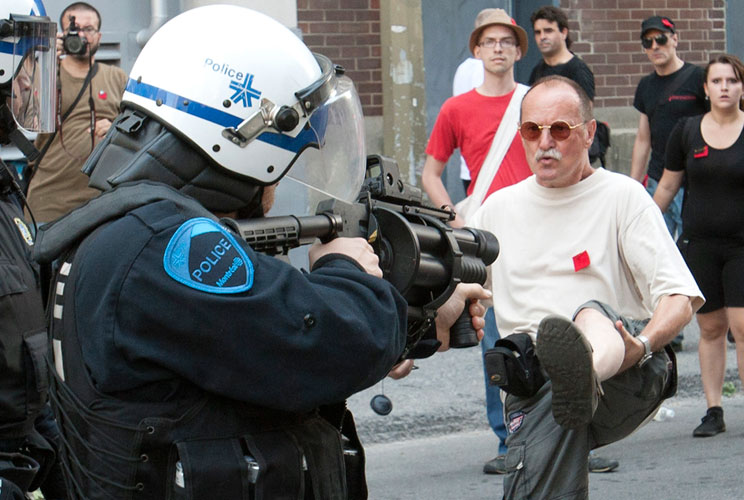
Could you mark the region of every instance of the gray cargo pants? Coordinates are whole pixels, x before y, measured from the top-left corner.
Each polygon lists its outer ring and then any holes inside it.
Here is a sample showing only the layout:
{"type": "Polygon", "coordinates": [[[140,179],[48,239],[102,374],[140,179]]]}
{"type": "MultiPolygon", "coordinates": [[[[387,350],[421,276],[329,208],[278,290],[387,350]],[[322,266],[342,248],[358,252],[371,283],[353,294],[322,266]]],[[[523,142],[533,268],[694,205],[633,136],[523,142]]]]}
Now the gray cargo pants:
{"type": "MultiPolygon", "coordinates": [[[[588,498],[588,456],[590,450],[620,440],[634,431],[654,414],[664,399],[673,395],[676,388],[676,368],[668,353],[663,350],[657,353],[642,367],[635,366],[603,382],[604,395],[600,399],[591,424],[583,428],[567,430],[554,421],[551,408],[552,394],[550,380],[535,395],[527,399],[508,394],[505,401],[505,411],[508,434],[506,442],[508,449],[506,457],[507,474],[504,480],[504,500],[571,500],[588,498]]],[[[606,304],[592,301],[581,306],[577,311],[589,307],[599,310],[613,321],[621,320],[631,335],[638,336],[647,321],[629,320],[620,316],[606,304]]]]}

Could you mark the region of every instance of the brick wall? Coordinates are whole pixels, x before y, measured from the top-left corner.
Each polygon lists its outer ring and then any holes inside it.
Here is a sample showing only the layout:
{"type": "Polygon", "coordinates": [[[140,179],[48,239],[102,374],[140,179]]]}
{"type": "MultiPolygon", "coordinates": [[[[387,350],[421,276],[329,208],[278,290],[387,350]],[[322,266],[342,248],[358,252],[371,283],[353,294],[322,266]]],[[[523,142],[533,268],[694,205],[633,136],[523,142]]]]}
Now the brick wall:
{"type": "MultiPolygon", "coordinates": [[[[595,106],[599,108],[614,106],[631,106],[636,86],[641,77],[653,71],[653,67],[640,46],[639,33],[642,20],[652,15],[667,15],[675,22],[680,40],[677,53],[687,62],[704,65],[712,54],[725,51],[725,0],[561,0],[560,4],[569,16],[573,43],[572,50],[588,63],[594,72],[597,91],[595,106]]],[[[297,0],[298,27],[302,31],[305,43],[314,51],[324,54],[345,68],[357,86],[366,116],[382,116],[382,90],[380,24],[380,0],[297,0]]]]}
{"type": "Polygon", "coordinates": [[[595,103],[597,108],[613,106],[631,106],[636,86],[641,77],[653,71],[653,67],[641,47],[639,39],[641,21],[652,15],[666,15],[674,21],[680,42],[677,49],[678,54],[685,62],[705,65],[713,54],[725,51],[725,0],[560,0],[561,8],[565,9],[570,19],[570,30],[573,41],[572,50],[589,64],[594,73],[597,92],[595,103]]]}
{"type": "Polygon", "coordinates": [[[365,116],[381,116],[383,108],[382,91],[380,24],[380,0],[297,0],[298,27],[303,32],[303,40],[313,51],[326,55],[336,64],[343,65],[349,77],[355,82],[363,107],[365,116]]]}

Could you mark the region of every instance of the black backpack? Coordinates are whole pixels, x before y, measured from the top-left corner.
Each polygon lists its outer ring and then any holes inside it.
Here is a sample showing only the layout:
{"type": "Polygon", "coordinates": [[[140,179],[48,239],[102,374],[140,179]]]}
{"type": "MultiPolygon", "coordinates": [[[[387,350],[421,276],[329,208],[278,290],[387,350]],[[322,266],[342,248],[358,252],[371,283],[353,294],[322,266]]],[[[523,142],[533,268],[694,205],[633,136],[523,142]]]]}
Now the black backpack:
{"type": "Polygon", "coordinates": [[[605,168],[605,156],[607,151],[610,146],[610,126],[605,122],[597,121],[597,127],[593,142],[589,149],[589,155],[590,163],[594,163],[595,160],[599,159],[601,167],[605,168]]]}

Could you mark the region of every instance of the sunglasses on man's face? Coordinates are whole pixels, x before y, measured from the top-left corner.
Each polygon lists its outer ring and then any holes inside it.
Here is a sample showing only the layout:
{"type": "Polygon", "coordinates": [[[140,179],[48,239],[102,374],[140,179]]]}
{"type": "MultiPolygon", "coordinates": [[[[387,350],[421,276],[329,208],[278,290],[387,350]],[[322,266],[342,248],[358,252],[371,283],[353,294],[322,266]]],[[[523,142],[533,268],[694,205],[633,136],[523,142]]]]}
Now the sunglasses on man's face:
{"type": "Polygon", "coordinates": [[[641,42],[644,49],[649,49],[652,47],[653,41],[657,41],[656,42],[658,46],[664,46],[669,39],[666,34],[661,34],[654,37],[648,37],[650,38],[642,37],[641,42]]]}
{"type": "Polygon", "coordinates": [[[543,129],[548,129],[551,137],[557,141],[563,141],[569,138],[572,130],[585,124],[586,122],[580,123],[576,125],[571,125],[564,121],[560,120],[554,122],[550,125],[542,125],[529,121],[522,123],[519,127],[520,134],[526,141],[535,141],[539,139],[543,129]]]}

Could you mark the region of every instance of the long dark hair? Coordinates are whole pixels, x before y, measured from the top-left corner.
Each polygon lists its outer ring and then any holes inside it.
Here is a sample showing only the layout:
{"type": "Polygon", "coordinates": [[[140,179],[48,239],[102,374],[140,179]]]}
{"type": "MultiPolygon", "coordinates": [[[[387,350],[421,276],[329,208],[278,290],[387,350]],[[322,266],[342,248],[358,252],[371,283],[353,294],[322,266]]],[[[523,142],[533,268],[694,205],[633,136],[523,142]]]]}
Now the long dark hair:
{"type": "MultiPolygon", "coordinates": [[[[714,56],[704,68],[704,81],[707,82],[710,67],[714,64],[726,64],[731,66],[738,81],[740,82],[744,82],[744,63],[736,56],[732,54],[727,54],[725,53],[714,56]]],[[[740,109],[744,111],[744,100],[740,99],[740,109]]]]}

